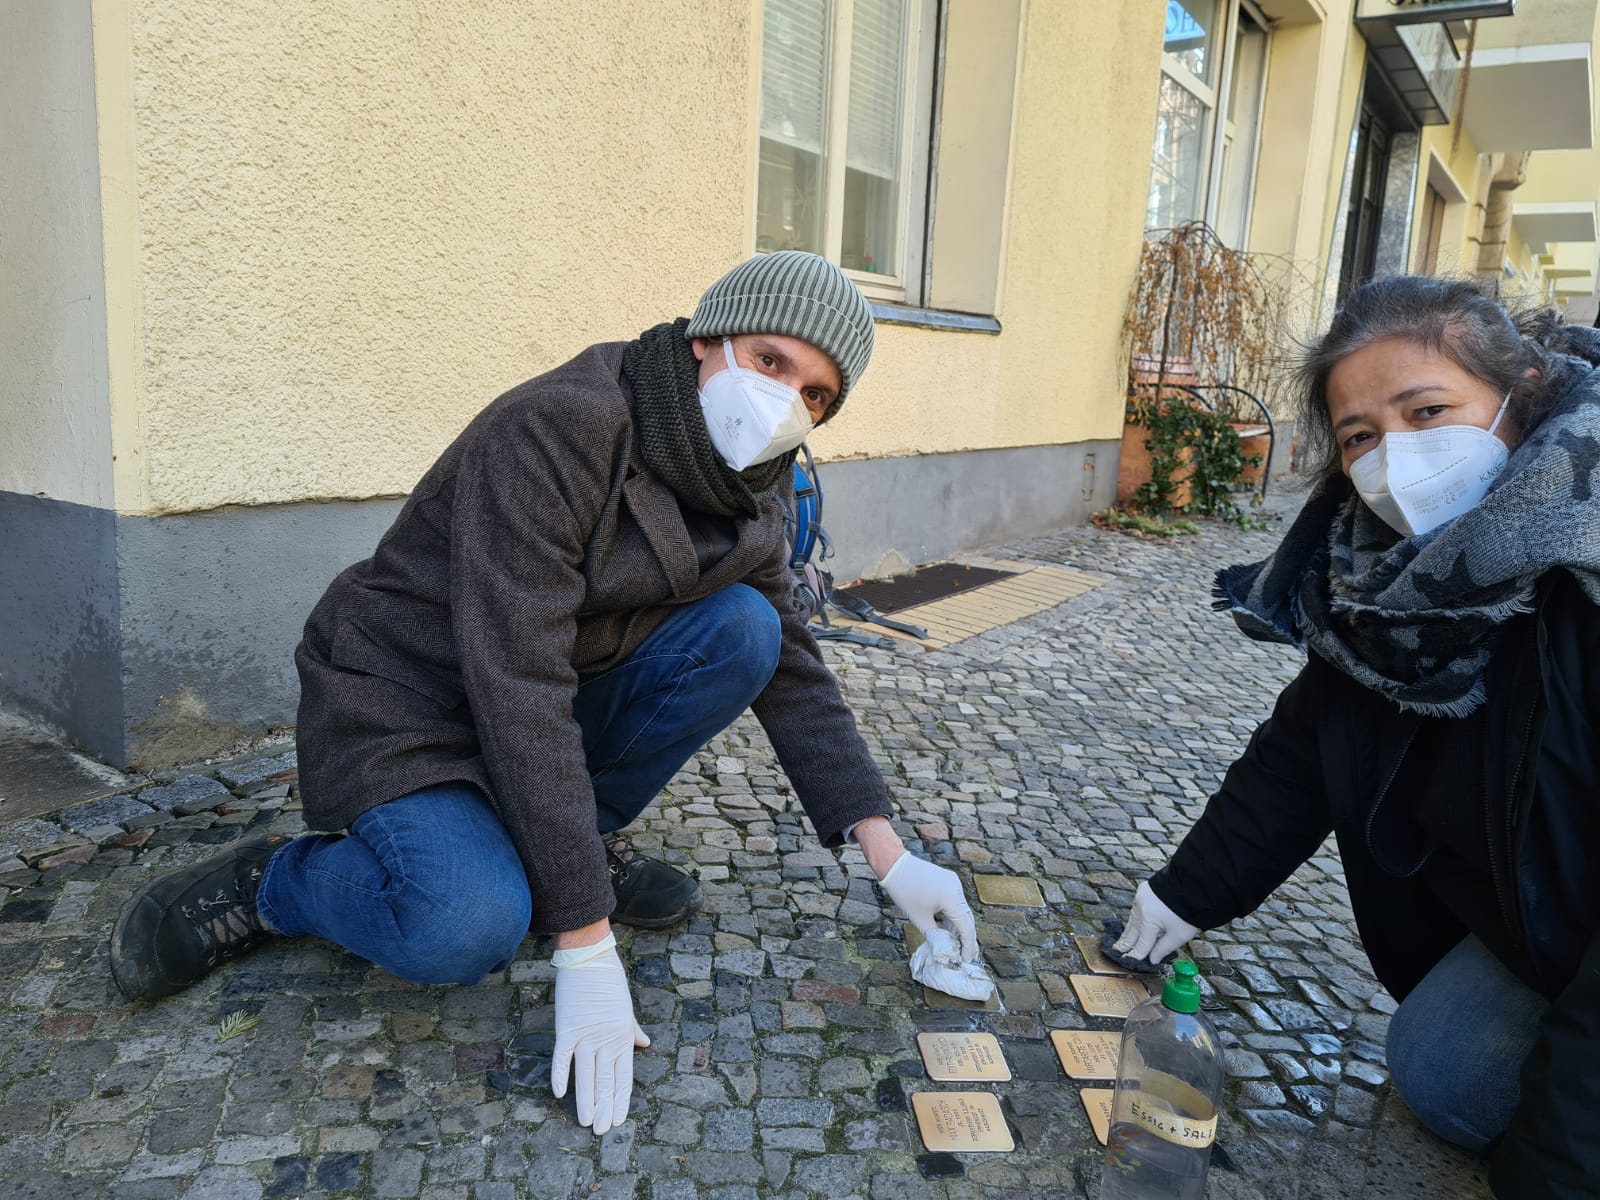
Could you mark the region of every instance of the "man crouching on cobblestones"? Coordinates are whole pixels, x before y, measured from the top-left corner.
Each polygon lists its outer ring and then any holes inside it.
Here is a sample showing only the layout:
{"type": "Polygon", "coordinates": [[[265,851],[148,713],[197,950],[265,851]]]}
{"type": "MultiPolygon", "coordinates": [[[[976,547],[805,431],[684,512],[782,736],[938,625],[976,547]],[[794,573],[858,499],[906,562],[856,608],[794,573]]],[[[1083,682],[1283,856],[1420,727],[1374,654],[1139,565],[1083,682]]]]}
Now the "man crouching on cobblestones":
{"type": "Polygon", "coordinates": [[[793,595],[785,539],[785,497],[798,444],[839,408],[867,365],[875,339],[869,305],[842,272],[816,255],[785,251],[745,261],[707,290],[692,318],[655,326],[633,341],[598,345],[504,395],[479,414],[424,477],[372,557],[341,573],[312,612],[296,655],[302,686],[297,739],[305,816],[311,826],[344,833],[257,839],[147,885],[129,901],[112,934],[112,972],[121,991],[138,1000],[170,994],[272,935],[320,935],[417,984],[475,983],[508,967],[528,931],[554,936],[556,1043],[551,1086],[562,1097],[575,1070],[578,1119],[599,1134],[627,1119],[634,1048],[645,1046],[609,922],[659,930],[682,922],[701,905],[700,886],[683,872],[635,853],[617,836],[702,745],[752,707],[824,845],[857,841],[888,895],[924,930],[946,917],[972,960],[977,950],[973,919],[955,874],[907,854],[889,822],[888,792],[793,595]]]}

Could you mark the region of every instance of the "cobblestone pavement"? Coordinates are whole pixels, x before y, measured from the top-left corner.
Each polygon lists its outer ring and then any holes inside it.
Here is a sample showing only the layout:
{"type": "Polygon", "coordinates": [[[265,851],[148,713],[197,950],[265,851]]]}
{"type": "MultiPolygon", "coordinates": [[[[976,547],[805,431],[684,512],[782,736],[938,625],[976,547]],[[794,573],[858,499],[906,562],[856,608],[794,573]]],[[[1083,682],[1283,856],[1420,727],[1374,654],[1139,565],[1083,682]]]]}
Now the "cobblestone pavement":
{"type": "MultiPolygon", "coordinates": [[[[300,830],[291,751],[164,781],[50,820],[0,828],[0,1197],[216,1198],[348,1195],[493,1200],[517,1197],[910,1198],[1094,1195],[1099,1148],[1046,1037],[1052,1028],[1116,1026],[1083,1017],[1064,978],[1082,965],[1070,937],[1126,910],[1137,882],[1162,862],[1298,663],[1291,650],[1248,643],[1207,604],[1213,567],[1267,551],[1277,535],[1216,527],[1168,546],[1085,528],[1004,548],[1003,554],[1107,575],[1108,584],[1058,608],[938,652],[828,649],[887,775],[911,845],[956,870],[1037,876],[1047,909],[977,907],[984,951],[1005,1003],[1000,1014],[928,1008],[909,977],[901,926],[854,850],[838,859],[818,848],[758,728],[746,718],[695,759],[637,828],[636,844],[699,872],[707,909],[683,931],[623,937],[640,1017],[655,1043],[638,1057],[632,1119],[596,1142],[547,1091],[551,986],[547,946],[531,938],[510,970],[476,988],[416,988],[314,939],[272,944],[174,999],[135,1008],[116,995],[107,972],[106,937],[123,898],[158,871],[200,858],[248,829],[300,830]],[[908,1092],[953,1086],[927,1082],[914,1047],[918,1030],[987,1029],[999,1035],[1016,1079],[995,1086],[1018,1145],[1013,1155],[926,1156],[907,1110],[908,1092]],[[254,1029],[222,1041],[217,1023],[235,1011],[260,1018],[254,1029]]],[[[1486,1196],[1480,1167],[1423,1134],[1387,1088],[1382,1045],[1391,1001],[1376,988],[1355,936],[1331,844],[1256,914],[1191,945],[1214,993],[1232,1077],[1209,1190],[1213,1197],[1486,1196]]]]}

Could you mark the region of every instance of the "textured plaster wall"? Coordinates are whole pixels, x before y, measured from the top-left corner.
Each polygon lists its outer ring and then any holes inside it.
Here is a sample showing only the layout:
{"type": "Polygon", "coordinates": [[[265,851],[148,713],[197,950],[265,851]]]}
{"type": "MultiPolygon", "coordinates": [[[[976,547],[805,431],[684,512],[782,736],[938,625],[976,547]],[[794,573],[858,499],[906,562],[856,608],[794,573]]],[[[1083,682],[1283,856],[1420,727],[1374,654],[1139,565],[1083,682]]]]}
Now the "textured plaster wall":
{"type": "Polygon", "coordinates": [[[1288,260],[1301,277],[1300,291],[1308,303],[1293,319],[1300,333],[1313,333],[1320,319],[1314,300],[1332,286],[1326,278],[1340,207],[1349,140],[1365,62],[1363,42],[1351,22],[1354,0],[1331,0],[1321,21],[1287,25],[1273,31],[1249,242],[1250,250],[1288,260]]]}
{"type": "Polygon", "coordinates": [[[1482,207],[1493,172],[1493,158],[1479,154],[1469,132],[1463,128],[1458,139],[1453,125],[1423,127],[1421,131],[1420,160],[1425,168],[1419,172],[1417,202],[1413,209],[1417,225],[1413,238],[1420,238],[1420,225],[1424,217],[1422,190],[1425,186],[1430,153],[1437,158],[1466,198],[1461,201],[1447,201],[1437,271],[1441,274],[1470,274],[1476,269],[1479,235],[1484,214],[1482,207]]]}
{"type": "Polygon", "coordinates": [[[1516,203],[1594,203],[1600,200],[1600,146],[1586,150],[1540,151],[1531,155],[1527,180],[1515,194],[1516,203]]]}
{"type": "Polygon", "coordinates": [[[110,408],[107,393],[106,309],[101,267],[99,171],[97,165],[93,55],[89,0],[0,0],[0,250],[0,490],[93,506],[111,504],[110,408]]]}
{"type": "MultiPolygon", "coordinates": [[[[689,311],[703,286],[750,251],[759,7],[753,0],[666,0],[646,6],[501,0],[472,6],[199,0],[108,0],[107,9],[125,13],[136,184],[112,230],[134,264],[138,290],[121,326],[131,328],[116,416],[127,445],[117,507],[128,514],[406,492],[469,417],[502,390],[597,341],[630,336],[647,323],[689,311]]],[[[832,457],[960,450],[1114,437],[1121,420],[1117,333],[1140,239],[1162,30],[1159,6],[1031,3],[1027,10],[1000,337],[880,327],[880,350],[863,388],[816,448],[832,457]]],[[[101,77],[116,77],[117,39],[108,37],[101,77]]]]}
{"type": "Polygon", "coordinates": [[[1164,25],[1164,6],[1153,4],[1055,4],[1036,0],[1027,9],[1002,317],[1005,327],[994,444],[1011,445],[1121,437],[1125,383],[1119,332],[1142,244],[1164,25]]]}
{"type": "Polygon", "coordinates": [[[1596,0],[1521,0],[1513,17],[1480,20],[1476,41],[1476,48],[1493,49],[1552,44],[1589,42],[1595,33],[1598,7],[1596,0]]]}
{"type": "Polygon", "coordinates": [[[405,492],[471,415],[501,391],[597,340],[617,338],[684,309],[710,279],[742,256],[747,239],[749,55],[755,6],[744,0],[659,0],[645,7],[557,0],[456,5],[325,3],[320,0],[136,0],[129,25],[137,167],[138,385],[124,403],[135,406],[145,464],[139,488],[118,499],[124,511],[190,510],[229,504],[405,492]]]}

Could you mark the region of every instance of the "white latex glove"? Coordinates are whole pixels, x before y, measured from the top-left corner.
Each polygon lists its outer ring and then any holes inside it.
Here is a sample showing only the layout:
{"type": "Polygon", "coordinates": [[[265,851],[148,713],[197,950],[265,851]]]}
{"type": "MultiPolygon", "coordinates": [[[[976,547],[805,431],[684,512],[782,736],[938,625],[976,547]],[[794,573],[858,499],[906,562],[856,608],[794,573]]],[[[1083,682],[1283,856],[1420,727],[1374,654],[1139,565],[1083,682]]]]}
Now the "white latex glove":
{"type": "Polygon", "coordinates": [[[1158,898],[1147,881],[1140,883],[1122,936],[1114,945],[1116,952],[1158,964],[1199,932],[1199,928],[1184,921],[1158,898]]]}
{"type": "Polygon", "coordinates": [[[556,1040],[551,1073],[553,1096],[564,1097],[574,1059],[576,1064],[576,1105],[579,1122],[599,1135],[627,1120],[633,1079],[633,1050],[649,1046],[650,1040],[636,1022],[625,971],[616,951],[615,935],[609,935],[599,943],[577,949],[556,951],[551,958],[556,970],[555,997],[556,1040]]]}
{"type": "Polygon", "coordinates": [[[962,960],[973,963],[979,955],[974,917],[965,897],[959,877],[954,873],[905,852],[897,858],[880,881],[885,892],[907,915],[913,924],[926,936],[929,930],[938,927],[941,914],[960,941],[962,960]]]}

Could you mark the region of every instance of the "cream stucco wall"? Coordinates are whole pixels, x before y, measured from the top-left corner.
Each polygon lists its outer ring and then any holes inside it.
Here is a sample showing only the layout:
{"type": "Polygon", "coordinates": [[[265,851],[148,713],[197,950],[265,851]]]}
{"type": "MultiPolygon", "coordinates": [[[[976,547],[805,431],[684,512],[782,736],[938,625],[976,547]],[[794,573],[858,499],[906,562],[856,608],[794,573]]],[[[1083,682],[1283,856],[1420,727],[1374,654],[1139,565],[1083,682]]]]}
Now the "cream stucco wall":
{"type": "MultiPolygon", "coordinates": [[[[597,341],[619,338],[690,308],[702,287],[749,251],[760,0],[662,0],[647,7],[567,0],[451,6],[286,0],[98,0],[102,91],[129,99],[124,148],[103,96],[102,158],[113,181],[106,207],[108,281],[125,302],[113,308],[113,371],[121,512],[166,512],[305,499],[403,494],[473,413],[504,389],[597,341]]],[[[1160,6],[1033,3],[1026,5],[1000,336],[880,326],[880,350],[860,392],[816,444],[823,456],[899,454],[1116,437],[1122,424],[1117,333],[1138,250],[1160,51],[1160,6]]]]}
{"type": "Polygon", "coordinates": [[[1457,138],[1454,125],[1424,126],[1420,132],[1419,165],[1416,196],[1413,203],[1412,246],[1419,244],[1424,213],[1424,199],[1431,169],[1443,171],[1440,190],[1446,201],[1436,273],[1442,275],[1470,274],[1476,269],[1479,235],[1482,227],[1483,205],[1493,173],[1493,158],[1479,154],[1469,132],[1463,129],[1457,138]],[[1451,190],[1459,189],[1459,199],[1451,190]]]}
{"type": "Polygon", "coordinates": [[[1300,333],[1310,333],[1321,319],[1315,299],[1332,286],[1326,278],[1331,264],[1336,276],[1339,261],[1332,245],[1338,219],[1350,138],[1365,60],[1365,45],[1351,23],[1354,0],[1329,0],[1321,20],[1282,25],[1273,31],[1249,245],[1251,251],[1288,261],[1298,275],[1293,288],[1307,302],[1293,319],[1300,333]]]}
{"type": "Polygon", "coordinates": [[[93,57],[89,0],[0,0],[0,158],[0,391],[0,490],[95,506],[109,506],[112,497],[110,411],[107,389],[106,311],[101,266],[99,172],[97,167],[93,57]]]}
{"type": "Polygon", "coordinates": [[[748,0],[667,0],[645,9],[568,1],[457,6],[142,0],[131,7],[131,82],[136,160],[137,386],[124,400],[138,409],[144,478],[117,497],[122,511],[192,510],[226,504],[404,493],[471,415],[502,390],[596,341],[622,337],[685,310],[708,280],[742,256],[748,238],[746,114],[754,11],[748,0]]]}

